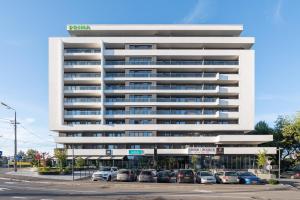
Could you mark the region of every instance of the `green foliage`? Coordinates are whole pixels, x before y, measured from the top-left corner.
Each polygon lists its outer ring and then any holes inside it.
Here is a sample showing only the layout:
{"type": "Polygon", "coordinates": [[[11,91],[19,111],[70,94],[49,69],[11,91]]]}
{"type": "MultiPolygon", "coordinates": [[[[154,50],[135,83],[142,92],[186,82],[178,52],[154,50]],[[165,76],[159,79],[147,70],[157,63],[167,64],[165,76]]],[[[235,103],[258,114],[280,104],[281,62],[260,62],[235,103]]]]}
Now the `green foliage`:
{"type": "Polygon", "coordinates": [[[85,164],[85,160],[83,158],[79,157],[76,159],[75,166],[77,168],[82,168],[85,164]]]}
{"type": "Polygon", "coordinates": [[[58,161],[58,165],[60,169],[63,169],[65,166],[66,161],[67,157],[66,149],[58,149],[58,148],[54,150],[54,155],[57,159],[58,161]]]}
{"type": "Polygon", "coordinates": [[[39,152],[33,149],[28,149],[26,153],[26,155],[27,161],[31,162],[32,166],[38,166],[38,160],[35,159],[35,155],[39,152]]]}
{"type": "Polygon", "coordinates": [[[266,150],[262,151],[260,151],[257,158],[257,163],[258,167],[262,169],[266,164],[267,162],[266,150]]]}
{"type": "Polygon", "coordinates": [[[191,162],[193,166],[194,171],[196,169],[196,165],[198,160],[198,156],[197,155],[193,155],[191,158],[191,162]]]}
{"type": "Polygon", "coordinates": [[[275,179],[269,179],[268,182],[268,184],[276,185],[279,184],[279,181],[275,179]]]}

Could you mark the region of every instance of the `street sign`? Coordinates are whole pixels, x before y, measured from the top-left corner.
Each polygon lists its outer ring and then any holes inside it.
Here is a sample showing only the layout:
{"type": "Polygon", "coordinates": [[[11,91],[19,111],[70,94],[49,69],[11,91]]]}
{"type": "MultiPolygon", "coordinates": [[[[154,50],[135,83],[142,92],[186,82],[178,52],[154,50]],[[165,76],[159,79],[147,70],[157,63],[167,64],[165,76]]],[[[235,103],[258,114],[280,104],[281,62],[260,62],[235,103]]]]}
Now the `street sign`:
{"type": "Polygon", "coordinates": [[[144,155],[144,150],[140,149],[129,149],[128,151],[128,155],[144,155]]]}
{"type": "Polygon", "coordinates": [[[16,158],[17,161],[19,161],[23,158],[22,157],[21,155],[17,155],[16,158]]]}

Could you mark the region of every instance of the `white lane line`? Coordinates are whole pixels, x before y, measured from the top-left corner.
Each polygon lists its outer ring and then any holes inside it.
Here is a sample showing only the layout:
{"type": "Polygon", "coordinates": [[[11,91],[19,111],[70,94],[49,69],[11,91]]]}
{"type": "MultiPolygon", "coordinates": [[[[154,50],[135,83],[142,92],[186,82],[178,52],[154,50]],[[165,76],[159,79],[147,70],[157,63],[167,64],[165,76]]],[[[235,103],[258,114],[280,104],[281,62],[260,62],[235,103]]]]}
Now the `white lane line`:
{"type": "Polygon", "coordinates": [[[39,199],[42,200],[54,200],[52,199],[39,199]]]}
{"type": "Polygon", "coordinates": [[[212,191],[208,190],[201,190],[195,189],[197,190],[193,190],[194,192],[205,193],[212,193],[212,191]]]}
{"type": "Polygon", "coordinates": [[[6,184],[15,184],[17,182],[3,182],[6,184]]]}
{"type": "Polygon", "coordinates": [[[27,197],[18,196],[14,196],[10,198],[19,199],[27,199],[27,197]]]}
{"type": "Polygon", "coordinates": [[[4,188],[0,188],[0,191],[5,191],[10,190],[12,189],[4,188]]]}

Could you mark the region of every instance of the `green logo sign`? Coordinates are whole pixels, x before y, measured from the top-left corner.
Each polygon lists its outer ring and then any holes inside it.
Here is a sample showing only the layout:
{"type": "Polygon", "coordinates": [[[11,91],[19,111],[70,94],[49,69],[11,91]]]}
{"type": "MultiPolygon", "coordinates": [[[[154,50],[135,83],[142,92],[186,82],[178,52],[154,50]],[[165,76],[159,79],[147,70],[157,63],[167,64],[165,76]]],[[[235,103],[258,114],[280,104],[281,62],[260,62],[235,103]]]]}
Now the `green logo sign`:
{"type": "Polygon", "coordinates": [[[129,151],[128,149],[128,154],[131,155],[144,155],[144,150],[138,149],[130,149],[129,151]]]}
{"type": "Polygon", "coordinates": [[[91,30],[90,26],[88,25],[82,24],[78,24],[80,25],[69,25],[67,26],[67,30],[91,30]]]}

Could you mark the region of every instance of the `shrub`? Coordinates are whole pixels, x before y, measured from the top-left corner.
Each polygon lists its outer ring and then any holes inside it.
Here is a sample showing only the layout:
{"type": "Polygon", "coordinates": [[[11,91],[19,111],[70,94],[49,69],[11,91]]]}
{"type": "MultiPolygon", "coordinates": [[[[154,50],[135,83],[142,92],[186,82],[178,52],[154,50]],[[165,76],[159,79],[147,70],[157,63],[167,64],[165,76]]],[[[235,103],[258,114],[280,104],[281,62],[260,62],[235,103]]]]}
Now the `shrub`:
{"type": "Polygon", "coordinates": [[[275,179],[270,179],[269,178],[268,183],[274,185],[279,184],[279,181],[275,179]]]}

